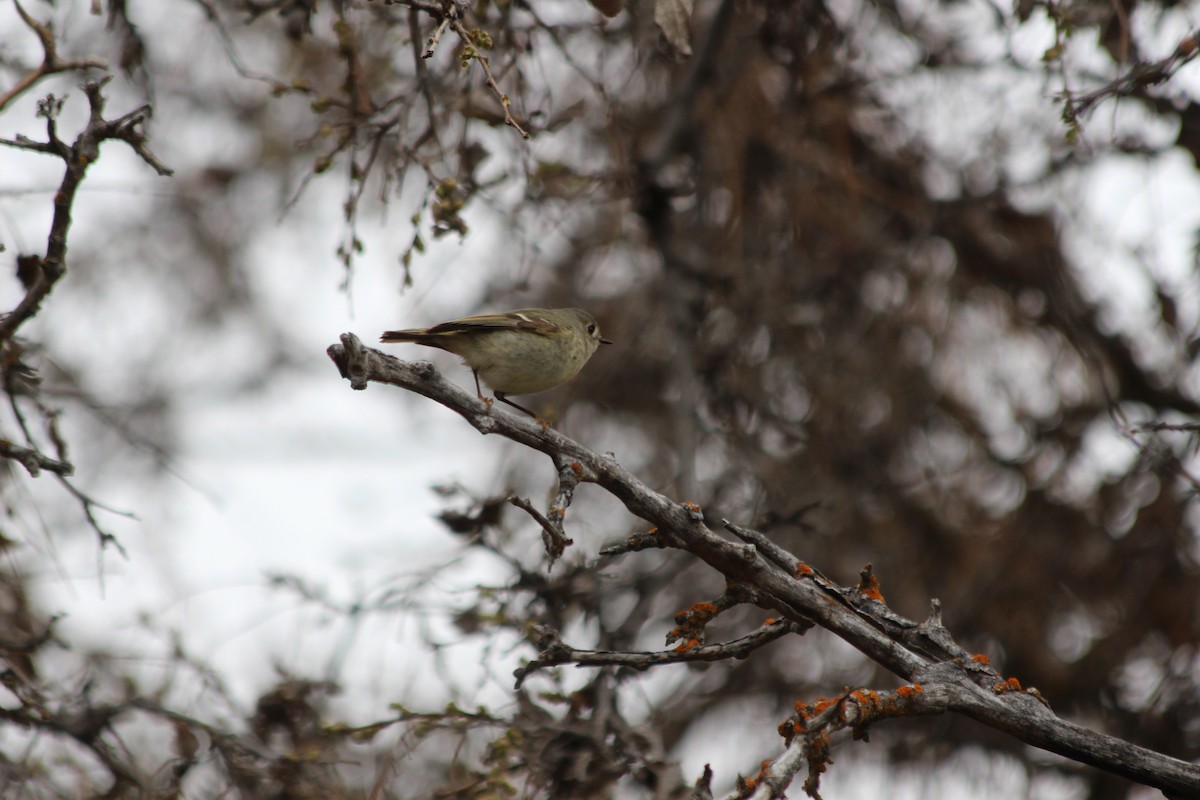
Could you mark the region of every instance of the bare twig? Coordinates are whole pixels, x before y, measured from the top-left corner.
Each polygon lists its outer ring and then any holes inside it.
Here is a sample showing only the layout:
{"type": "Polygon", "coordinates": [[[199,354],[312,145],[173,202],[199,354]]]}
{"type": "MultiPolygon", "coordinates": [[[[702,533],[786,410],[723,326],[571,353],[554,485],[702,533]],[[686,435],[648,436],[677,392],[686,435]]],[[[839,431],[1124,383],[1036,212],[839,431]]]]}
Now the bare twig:
{"type": "Polygon", "coordinates": [[[42,469],[64,476],[70,476],[73,472],[73,465],[65,461],[52,458],[30,447],[24,447],[7,440],[0,439],[0,457],[12,459],[22,464],[33,478],[39,476],[42,469]]]}
{"type": "Polygon", "coordinates": [[[658,536],[657,527],[645,532],[635,532],[619,542],[600,549],[598,554],[608,557],[613,557],[627,553],[638,552],[649,549],[661,549],[671,546],[666,538],[658,536]]]}
{"type": "Polygon", "coordinates": [[[428,39],[425,50],[421,54],[421,59],[428,60],[435,54],[438,45],[445,31],[451,25],[451,17],[448,15],[442,18],[438,25],[428,39]]]}
{"type": "Polygon", "coordinates": [[[517,121],[511,112],[511,101],[507,94],[502,91],[491,69],[489,58],[475,46],[469,33],[459,20],[455,18],[450,20],[451,27],[460,37],[465,45],[473,49],[475,58],[483,69],[485,80],[496,96],[503,110],[505,124],[516,130],[527,141],[531,136],[517,121]]]}
{"type": "Polygon", "coordinates": [[[102,91],[110,77],[83,86],[90,107],[89,121],[70,146],[58,136],[57,119],[63,102],[51,96],[42,101],[39,114],[47,120],[47,138],[45,142],[35,142],[19,136],[15,141],[1,143],[54,155],[64,160],[65,172],[54,201],[54,211],[45,255],[24,296],[17,306],[0,320],[0,343],[9,340],[23,323],[36,314],[56,283],[66,273],[67,257],[67,241],[74,201],[87,170],[98,158],[100,145],[104,140],[117,139],[126,142],[141,158],[161,175],[171,175],[171,171],[149,149],[141,127],[151,111],[147,105],[112,120],[103,119],[105,100],[102,91]]]}
{"type": "Polygon", "coordinates": [[[797,559],[762,533],[738,526],[726,519],[721,519],[722,525],[743,540],[755,546],[763,556],[781,568],[788,570],[795,570],[797,566],[797,559]]]}
{"type": "Polygon", "coordinates": [[[78,488],[64,477],[60,475],[59,480],[66,490],[79,502],[88,523],[97,537],[101,551],[108,546],[114,547],[123,558],[128,559],[128,553],[116,535],[109,532],[102,526],[96,514],[96,510],[102,510],[106,512],[131,519],[137,519],[136,515],[131,512],[118,509],[96,500],[78,488]]]}
{"type": "Polygon", "coordinates": [[[1069,122],[1075,122],[1100,102],[1111,97],[1130,96],[1142,89],[1165,82],[1200,54],[1200,31],[1194,31],[1178,43],[1172,54],[1153,62],[1136,64],[1126,72],[1108,83],[1089,92],[1076,96],[1069,94],[1065,96],[1064,118],[1069,122]]]}
{"type": "Polygon", "coordinates": [[[708,662],[744,658],[752,652],[791,633],[803,633],[803,627],[791,621],[777,619],[769,621],[751,633],[728,642],[693,646],[682,645],[670,651],[646,652],[598,650],[578,650],[564,643],[556,632],[541,630],[538,643],[540,650],[538,657],[514,671],[518,689],[528,676],[541,669],[566,664],[574,664],[579,667],[615,666],[643,670],[663,664],[690,662],[708,662]]]}
{"type": "Polygon", "coordinates": [[[557,559],[561,557],[566,548],[574,542],[566,535],[562,525],[564,517],[563,513],[555,514],[556,509],[551,509],[549,519],[531,505],[527,499],[514,496],[509,498],[508,502],[525,511],[540,525],[543,531],[543,539],[546,552],[551,568],[557,559]]]}
{"type": "MultiPolygon", "coordinates": [[[[143,106],[114,119],[104,119],[104,89],[110,76],[82,86],[89,105],[88,121],[70,146],[59,136],[58,121],[64,101],[49,95],[38,104],[38,113],[46,122],[46,140],[40,142],[21,136],[0,143],[61,158],[65,168],[59,188],[54,197],[54,210],[44,258],[30,257],[24,295],[13,309],[0,319],[0,344],[9,344],[19,328],[39,311],[44,301],[67,270],[67,235],[70,230],[74,202],[87,170],[100,156],[100,144],[114,138],[123,141],[160,175],[169,175],[173,172],[151,152],[142,128],[150,114],[150,106],[143,106]]],[[[102,527],[97,510],[132,516],[104,505],[76,487],[68,478],[73,470],[66,454],[66,444],[59,433],[54,411],[37,404],[47,424],[50,442],[58,449],[58,458],[49,457],[37,449],[17,399],[18,392],[13,392],[13,384],[5,384],[11,405],[28,447],[5,441],[0,442],[0,455],[21,463],[35,476],[42,468],[53,472],[62,484],[78,501],[86,519],[100,541],[101,550],[112,545],[124,556],[126,551],[117,538],[102,527]]],[[[44,38],[50,31],[33,23],[18,5],[22,18],[44,38]]],[[[19,349],[14,346],[18,359],[11,374],[19,374],[19,349]]],[[[53,50],[47,47],[47,61],[53,61],[53,50]]]]}
{"type": "Polygon", "coordinates": [[[546,515],[542,515],[525,499],[517,497],[508,498],[511,504],[526,511],[543,528],[543,539],[550,568],[561,557],[566,548],[574,543],[565,533],[564,524],[566,513],[573,497],[575,488],[584,478],[583,468],[578,463],[555,458],[555,462],[559,472],[559,487],[555,499],[551,502],[546,515]]]}
{"type": "Polygon", "coordinates": [[[1133,432],[1164,432],[1162,431],[1195,433],[1200,432],[1200,423],[1172,423],[1161,421],[1156,421],[1137,425],[1133,428],[1133,432]]]}
{"type": "Polygon", "coordinates": [[[15,9],[22,20],[36,35],[43,49],[43,60],[39,66],[19,79],[9,90],[0,95],[0,113],[10,103],[43,78],[53,74],[72,71],[84,71],[98,69],[107,70],[107,64],[103,60],[94,58],[65,60],[58,55],[54,33],[49,24],[40,22],[29,15],[18,0],[14,0],[15,9]]]}
{"type": "MultiPolygon", "coordinates": [[[[410,37],[414,55],[414,68],[417,78],[417,82],[425,102],[427,116],[431,124],[437,117],[437,104],[434,99],[430,74],[426,60],[433,54],[428,48],[422,53],[419,43],[419,27],[420,23],[417,9],[411,8],[407,16],[410,37]]],[[[436,142],[436,132],[431,132],[436,142]]]]}
{"type": "MultiPolygon", "coordinates": [[[[757,603],[760,599],[750,588],[736,584],[730,584],[721,596],[712,601],[698,602],[676,614],[674,620],[676,624],[666,635],[666,644],[681,642],[678,649],[685,650],[700,646],[705,642],[707,625],[722,613],[736,606],[747,603],[757,603]]],[[[796,623],[799,630],[807,630],[812,624],[806,622],[802,625],[796,623]]]]}

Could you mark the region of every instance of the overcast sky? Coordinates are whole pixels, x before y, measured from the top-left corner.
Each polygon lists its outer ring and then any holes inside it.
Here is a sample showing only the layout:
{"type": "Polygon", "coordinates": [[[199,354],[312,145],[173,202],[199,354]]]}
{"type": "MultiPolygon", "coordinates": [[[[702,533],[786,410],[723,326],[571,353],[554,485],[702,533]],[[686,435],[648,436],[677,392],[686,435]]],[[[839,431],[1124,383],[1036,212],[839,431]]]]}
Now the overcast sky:
{"type": "MultiPolygon", "coordinates": [[[[161,480],[97,470],[84,442],[73,450],[81,489],[139,519],[101,515],[129,553],[126,560],[111,550],[98,555],[96,539],[82,532],[67,538],[41,520],[79,517],[69,497],[45,475],[16,509],[27,546],[5,554],[33,572],[42,609],[64,613],[62,638],[131,658],[146,677],[165,669],[169,631],[181,633],[186,647],[221,671],[247,706],[275,677],[274,664],[312,678],[337,677],[345,689],[338,707],[361,722],[378,713],[378,700],[417,696],[439,705],[438,685],[419,679],[420,668],[443,670],[464,699],[501,705],[511,696],[511,669],[524,651],[503,647],[482,656],[476,645],[454,646],[455,634],[435,611],[448,599],[461,604],[473,586],[503,574],[486,556],[466,552],[433,518],[444,502],[430,487],[458,481],[482,493],[499,491],[500,464],[524,463],[550,487],[552,476],[542,457],[477,433],[451,412],[390,386],[352,392],[323,353],[342,331],[352,331],[372,345],[384,328],[424,325],[477,310],[487,281],[502,284],[523,268],[504,245],[503,228],[484,208],[468,215],[473,234],[463,243],[450,236],[415,261],[415,288],[402,293],[396,257],[409,241],[408,210],[395,208],[387,219],[369,215],[361,237],[367,242],[348,293],[340,290],[341,184],[318,181],[273,230],[255,231],[253,276],[273,318],[285,320],[303,364],[252,396],[199,390],[182,404],[182,439],[173,475],[161,480]],[[462,558],[462,567],[411,593],[408,611],[375,618],[358,627],[265,583],[268,574],[287,573],[319,586],[336,606],[379,599],[387,590],[419,582],[434,566],[462,558]],[[430,634],[451,645],[435,657],[418,643],[430,634]]],[[[1153,298],[1129,252],[1151,246],[1169,284],[1190,287],[1182,296],[1192,316],[1200,304],[1194,288],[1192,242],[1200,223],[1200,190],[1183,155],[1156,160],[1114,159],[1096,168],[1083,195],[1091,200],[1063,219],[1076,226],[1072,246],[1089,266],[1089,284],[1120,315],[1142,313],[1153,298]]],[[[97,304],[97,289],[76,276],[87,264],[76,263],[29,329],[84,353],[97,372],[123,375],[124,343],[161,334],[170,324],[171,309],[148,303],[97,304]]],[[[145,207],[173,187],[109,143],[78,200],[73,254],[104,242],[109,215],[145,207]]],[[[0,150],[0,230],[25,250],[42,251],[57,163],[0,150]]],[[[924,778],[884,785],[878,771],[833,770],[825,780],[825,797],[930,796],[924,778]]],[[[209,156],[210,141],[170,116],[158,115],[153,127],[163,159],[181,171],[209,156]]],[[[201,388],[224,361],[254,352],[249,334],[216,342],[220,358],[199,344],[179,355],[176,379],[201,388]]],[[[772,754],[777,708],[759,713],[772,722],[742,750],[688,752],[684,768],[694,775],[707,760],[725,781],[747,766],[745,752],[772,754]]],[[[1018,786],[1020,771],[982,760],[975,773],[995,796],[1070,797],[1070,786],[1018,786]]],[[[34,132],[25,104],[0,117],[0,136],[34,132]]],[[[470,388],[471,375],[450,356],[435,354],[451,379],[470,388]]],[[[947,779],[942,797],[971,796],[979,784],[947,779]]],[[[14,306],[20,288],[7,276],[0,284],[0,307],[14,306]]],[[[664,669],[644,690],[650,694],[685,674],[664,669]]],[[[430,358],[424,348],[383,348],[404,358],[430,358]]],[[[0,31],[15,30],[12,6],[0,6],[0,31]]],[[[216,47],[197,26],[192,47],[216,47]]],[[[870,748],[848,744],[866,763],[870,748]]]]}

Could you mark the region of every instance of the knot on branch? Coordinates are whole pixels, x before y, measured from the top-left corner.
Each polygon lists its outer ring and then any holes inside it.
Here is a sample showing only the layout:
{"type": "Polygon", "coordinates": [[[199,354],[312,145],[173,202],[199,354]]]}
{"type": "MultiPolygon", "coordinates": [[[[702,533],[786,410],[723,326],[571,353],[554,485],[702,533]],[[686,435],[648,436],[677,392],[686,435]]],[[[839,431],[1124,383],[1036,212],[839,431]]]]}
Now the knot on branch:
{"type": "Polygon", "coordinates": [[[352,389],[361,391],[367,389],[369,370],[369,364],[367,350],[357,336],[352,333],[344,333],[339,337],[341,344],[335,344],[327,348],[327,354],[336,365],[342,377],[350,381],[352,389]]]}

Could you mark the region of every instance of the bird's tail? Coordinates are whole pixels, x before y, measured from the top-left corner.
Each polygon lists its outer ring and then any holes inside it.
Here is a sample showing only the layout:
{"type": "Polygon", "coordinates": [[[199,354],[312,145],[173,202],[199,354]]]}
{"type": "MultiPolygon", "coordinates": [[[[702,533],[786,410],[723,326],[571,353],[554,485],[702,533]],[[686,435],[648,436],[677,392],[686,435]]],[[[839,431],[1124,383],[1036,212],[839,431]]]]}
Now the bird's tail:
{"type": "Polygon", "coordinates": [[[403,343],[408,342],[437,347],[440,346],[437,336],[431,335],[427,329],[409,329],[383,332],[379,340],[383,343],[403,343]]]}

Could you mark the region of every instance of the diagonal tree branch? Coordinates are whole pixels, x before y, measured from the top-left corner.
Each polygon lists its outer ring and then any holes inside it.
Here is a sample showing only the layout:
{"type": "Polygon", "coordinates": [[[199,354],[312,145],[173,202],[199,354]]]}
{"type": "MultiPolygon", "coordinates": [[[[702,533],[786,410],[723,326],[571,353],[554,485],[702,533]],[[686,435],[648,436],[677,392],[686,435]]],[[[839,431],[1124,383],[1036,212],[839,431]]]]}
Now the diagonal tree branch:
{"type": "Polygon", "coordinates": [[[792,560],[778,547],[765,556],[752,544],[736,544],[709,528],[698,506],[677,502],[649,487],[610,456],[602,456],[554,430],[544,430],[532,420],[489,409],[481,401],[443,378],[428,362],[406,363],[363,344],[354,334],[346,334],[326,351],[354,389],[363,390],[371,381],[396,386],[430,398],[457,413],[483,434],[497,434],[550,456],[579,464],[581,480],[599,485],[620,500],[630,512],[654,525],[662,545],[687,551],[721,573],[729,583],[743,586],[755,593],[757,603],[802,626],[811,622],[831,631],[908,683],[921,687],[927,713],[952,710],[1026,743],[1159,789],[1174,797],[1200,796],[1200,767],[1079,726],[1054,714],[1036,690],[1024,691],[1015,679],[1004,680],[981,658],[963,658],[955,653],[964,653],[934,615],[920,626],[886,609],[869,572],[856,590],[833,591],[816,571],[799,561],[792,571],[780,566],[792,560]],[[848,593],[863,596],[851,601],[848,593]]]}

